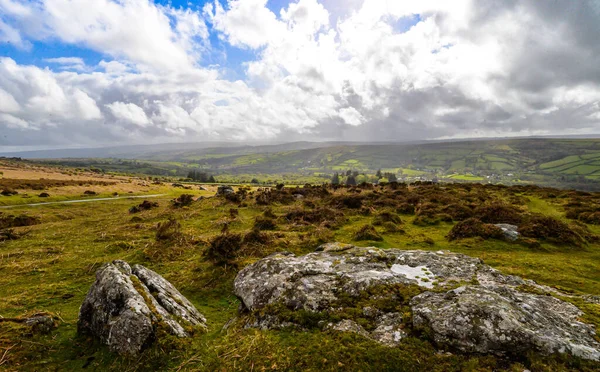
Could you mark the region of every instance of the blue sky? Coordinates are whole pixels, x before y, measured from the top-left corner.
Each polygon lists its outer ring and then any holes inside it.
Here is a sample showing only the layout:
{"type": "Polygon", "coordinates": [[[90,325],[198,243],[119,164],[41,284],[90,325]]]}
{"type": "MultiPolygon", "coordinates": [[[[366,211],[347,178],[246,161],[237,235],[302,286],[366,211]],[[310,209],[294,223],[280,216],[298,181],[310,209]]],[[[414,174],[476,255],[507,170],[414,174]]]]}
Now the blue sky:
{"type": "MultiPolygon", "coordinates": [[[[33,65],[40,67],[46,67],[60,72],[60,65],[46,61],[48,59],[64,57],[77,57],[83,59],[87,66],[94,66],[103,60],[112,60],[111,56],[78,44],[71,44],[63,43],[55,39],[48,39],[43,41],[29,40],[32,46],[28,49],[19,48],[7,43],[0,43],[0,56],[10,57],[20,64],[33,65]]],[[[205,67],[218,65],[223,68],[222,75],[229,80],[244,79],[244,63],[256,59],[257,51],[246,48],[237,48],[220,39],[217,31],[209,27],[210,41],[212,48],[209,54],[203,56],[199,63],[205,67]]],[[[177,8],[197,10],[201,12],[206,3],[213,3],[213,1],[160,0],[154,0],[155,4],[177,8]]],[[[266,6],[278,16],[281,9],[289,4],[289,0],[269,0],[266,6]]],[[[223,7],[227,6],[227,1],[219,0],[223,7]]]]}
{"type": "Polygon", "coordinates": [[[447,1],[349,0],[220,0],[218,8],[213,1],[157,0],[0,0],[0,147],[97,146],[130,143],[151,143],[187,141],[397,140],[600,133],[600,15],[593,1],[562,2],[473,0],[447,1]]]}
{"type": "MultiPolygon", "coordinates": [[[[80,44],[72,44],[64,43],[54,38],[49,38],[42,41],[29,39],[30,47],[27,49],[19,48],[8,43],[0,43],[0,56],[10,57],[19,64],[46,67],[56,71],[61,71],[61,65],[46,60],[64,57],[73,57],[80,58],[89,66],[96,66],[101,60],[110,61],[112,57],[97,50],[92,49],[80,44]]],[[[210,52],[203,55],[198,62],[202,67],[213,67],[218,66],[222,77],[228,80],[245,79],[245,63],[256,60],[260,50],[255,50],[248,48],[239,48],[231,45],[224,40],[221,34],[209,26],[210,40],[211,48],[210,52]]],[[[201,12],[206,3],[214,3],[212,1],[160,0],[154,0],[155,4],[172,7],[178,9],[189,9],[201,12]]],[[[398,19],[394,23],[394,29],[398,32],[405,32],[421,20],[420,15],[412,15],[398,19]]],[[[266,5],[268,9],[278,16],[281,10],[286,8],[290,4],[290,0],[268,0],[266,5]]],[[[227,7],[227,0],[219,0],[223,7],[227,7]]]]}

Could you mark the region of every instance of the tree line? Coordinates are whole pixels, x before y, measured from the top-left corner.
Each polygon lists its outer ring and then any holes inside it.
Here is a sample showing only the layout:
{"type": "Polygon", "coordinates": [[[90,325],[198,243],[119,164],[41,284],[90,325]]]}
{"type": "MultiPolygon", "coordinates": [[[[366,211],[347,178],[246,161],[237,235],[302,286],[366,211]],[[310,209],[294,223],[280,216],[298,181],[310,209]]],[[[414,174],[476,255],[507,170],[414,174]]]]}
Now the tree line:
{"type": "Polygon", "coordinates": [[[196,170],[190,170],[188,173],[187,178],[192,180],[194,181],[208,183],[216,183],[214,176],[202,171],[196,170]]]}
{"type": "Polygon", "coordinates": [[[335,172],[331,179],[331,183],[335,185],[340,184],[352,185],[356,185],[365,182],[373,182],[373,183],[382,181],[387,182],[398,182],[397,176],[393,173],[389,172],[383,172],[379,169],[375,175],[376,176],[370,176],[363,173],[361,174],[357,171],[348,170],[344,173],[335,172]]]}

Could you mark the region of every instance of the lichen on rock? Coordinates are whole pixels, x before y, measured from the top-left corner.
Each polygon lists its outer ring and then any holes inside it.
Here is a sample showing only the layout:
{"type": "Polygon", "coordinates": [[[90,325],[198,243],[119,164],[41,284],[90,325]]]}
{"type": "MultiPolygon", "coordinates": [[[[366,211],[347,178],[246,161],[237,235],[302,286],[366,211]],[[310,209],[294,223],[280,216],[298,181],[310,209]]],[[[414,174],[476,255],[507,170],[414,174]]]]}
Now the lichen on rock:
{"type": "Polygon", "coordinates": [[[522,292],[519,288],[532,287],[546,293],[548,288],[515,276],[505,275],[485,264],[480,259],[445,251],[430,251],[368,248],[362,248],[340,243],[329,243],[318,248],[316,252],[301,256],[286,252],[273,254],[250,265],[239,272],[234,282],[234,290],[247,314],[243,317],[246,327],[269,329],[292,327],[303,329],[314,327],[334,331],[353,332],[388,346],[396,346],[409,334],[426,328],[439,346],[466,352],[504,354],[522,354],[532,350],[547,354],[554,353],[567,353],[586,359],[599,360],[600,345],[594,338],[594,327],[578,320],[582,313],[578,308],[571,304],[551,296],[522,292]]]}
{"type": "Polygon", "coordinates": [[[416,327],[429,327],[433,332],[435,343],[470,353],[491,353],[503,355],[522,355],[529,351],[537,351],[545,354],[556,353],[568,353],[585,359],[600,360],[600,344],[594,339],[595,327],[577,320],[584,313],[575,306],[551,296],[520,292],[511,286],[495,285],[467,285],[442,293],[427,292],[412,298],[413,322],[416,327]]]}
{"type": "Polygon", "coordinates": [[[78,333],[95,337],[109,346],[110,350],[123,355],[135,355],[151,344],[162,331],[180,337],[189,337],[189,330],[206,328],[206,320],[185,297],[160,275],[140,265],[131,266],[124,261],[116,260],[101,267],[96,273],[96,280],[90,289],[80,309],[78,324],[78,333]]]}

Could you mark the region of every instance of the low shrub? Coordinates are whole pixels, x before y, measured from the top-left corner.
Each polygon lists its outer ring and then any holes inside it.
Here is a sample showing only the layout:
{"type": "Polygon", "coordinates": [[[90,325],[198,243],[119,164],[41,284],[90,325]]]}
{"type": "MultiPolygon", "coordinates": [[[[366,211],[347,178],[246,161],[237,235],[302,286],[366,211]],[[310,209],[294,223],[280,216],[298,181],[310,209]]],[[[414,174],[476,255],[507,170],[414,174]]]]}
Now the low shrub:
{"type": "Polygon", "coordinates": [[[400,217],[395,213],[388,211],[384,211],[379,213],[374,217],[373,221],[373,225],[378,226],[379,226],[386,222],[391,222],[395,224],[402,224],[402,221],[400,217]]]}
{"type": "Polygon", "coordinates": [[[269,218],[275,218],[277,217],[272,210],[273,209],[268,208],[263,212],[263,216],[269,218]]]}
{"type": "Polygon", "coordinates": [[[323,207],[312,210],[308,210],[300,208],[295,209],[289,212],[285,215],[285,219],[293,223],[306,224],[320,224],[326,222],[332,225],[334,225],[340,221],[343,217],[343,213],[339,211],[327,207],[323,207]]]}
{"type": "Polygon", "coordinates": [[[133,206],[129,209],[129,213],[133,214],[136,213],[158,207],[160,205],[156,202],[152,202],[145,200],[137,206],[133,206]]]}
{"type": "Polygon", "coordinates": [[[282,188],[284,189],[259,189],[255,197],[256,203],[259,205],[269,205],[275,203],[286,204],[290,204],[296,200],[292,194],[290,189],[282,188]]]}
{"type": "Polygon", "coordinates": [[[3,189],[0,193],[0,194],[4,196],[8,196],[17,195],[18,193],[17,191],[10,189],[3,189]]]}
{"type": "Polygon", "coordinates": [[[10,228],[30,226],[35,225],[40,223],[40,218],[36,217],[24,215],[20,215],[16,216],[12,215],[5,215],[0,212],[0,230],[10,228]]]}
{"type": "Polygon", "coordinates": [[[475,209],[473,215],[477,218],[486,223],[504,223],[516,225],[520,225],[523,220],[524,216],[522,211],[514,206],[500,203],[496,203],[492,204],[484,205],[475,209]]]}
{"type": "Polygon", "coordinates": [[[178,208],[189,206],[194,202],[194,196],[189,194],[183,194],[171,201],[173,207],[178,208]]]}
{"type": "Polygon", "coordinates": [[[440,220],[436,217],[424,215],[417,215],[413,221],[412,223],[417,226],[422,226],[420,227],[436,225],[440,223],[440,220]]]}
{"type": "Polygon", "coordinates": [[[351,195],[341,195],[331,198],[329,205],[338,208],[358,209],[362,207],[364,198],[364,196],[357,194],[351,195]]]}
{"type": "Polygon", "coordinates": [[[572,245],[577,247],[581,247],[586,244],[586,239],[580,235],[581,229],[580,227],[571,226],[552,217],[540,215],[535,215],[529,217],[519,228],[519,232],[522,236],[547,241],[559,245],[572,245]]]}
{"type": "Polygon", "coordinates": [[[400,214],[410,215],[414,215],[415,213],[415,207],[413,204],[407,203],[402,203],[396,208],[396,212],[400,214]]]}
{"type": "Polygon", "coordinates": [[[354,234],[353,239],[353,240],[358,241],[370,240],[377,241],[382,241],[383,239],[376,230],[374,226],[369,224],[366,224],[359,228],[359,230],[354,234]]]}
{"type": "Polygon", "coordinates": [[[170,217],[167,221],[163,222],[159,222],[156,227],[155,237],[157,241],[167,241],[180,240],[183,236],[181,232],[181,225],[174,217],[170,217]]]}
{"type": "Polygon", "coordinates": [[[243,238],[241,234],[236,234],[227,232],[216,236],[211,240],[207,249],[204,254],[206,258],[218,265],[232,264],[234,259],[236,258],[242,246],[243,238]]]}
{"type": "Polygon", "coordinates": [[[253,245],[266,245],[270,243],[272,239],[270,235],[259,230],[255,228],[246,233],[243,237],[243,244],[252,246],[253,245]]]}
{"type": "Polygon", "coordinates": [[[277,227],[274,219],[272,218],[261,216],[257,216],[255,219],[254,225],[254,229],[261,230],[273,230],[277,227]]]}
{"type": "Polygon", "coordinates": [[[450,216],[451,216],[452,220],[458,221],[462,221],[474,216],[473,210],[465,205],[459,204],[450,204],[443,208],[442,207],[442,211],[450,216]]]}
{"type": "Polygon", "coordinates": [[[404,232],[398,225],[393,222],[389,221],[382,223],[382,226],[385,230],[387,233],[391,233],[404,232]]]}
{"type": "Polygon", "coordinates": [[[0,242],[11,240],[16,240],[21,238],[29,233],[29,231],[24,232],[20,233],[15,232],[14,229],[7,229],[3,230],[0,230],[0,242]]]}
{"type": "Polygon", "coordinates": [[[503,239],[504,235],[502,229],[492,224],[485,223],[476,218],[471,218],[458,222],[450,231],[446,237],[450,241],[467,238],[478,237],[485,239],[503,239]]]}

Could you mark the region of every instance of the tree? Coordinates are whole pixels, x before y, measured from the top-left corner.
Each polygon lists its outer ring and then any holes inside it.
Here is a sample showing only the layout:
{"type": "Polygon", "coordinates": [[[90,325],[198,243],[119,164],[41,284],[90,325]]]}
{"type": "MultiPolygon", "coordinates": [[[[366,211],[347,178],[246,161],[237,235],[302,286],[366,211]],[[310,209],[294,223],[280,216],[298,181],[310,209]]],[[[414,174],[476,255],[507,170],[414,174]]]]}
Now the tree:
{"type": "Polygon", "coordinates": [[[383,172],[383,177],[381,178],[385,178],[387,181],[385,182],[396,182],[398,181],[397,176],[393,173],[389,172],[385,172],[384,174],[383,172]]]}
{"type": "Polygon", "coordinates": [[[333,176],[331,180],[331,184],[335,185],[339,185],[340,184],[340,180],[339,175],[336,171],[333,176]]]}
{"type": "Polygon", "coordinates": [[[190,170],[187,175],[187,178],[193,180],[193,181],[204,182],[209,182],[213,183],[216,182],[213,176],[201,171],[197,170],[190,170]]]}
{"type": "Polygon", "coordinates": [[[258,179],[254,178],[250,181],[252,182],[250,183],[257,184],[259,183],[258,179]]]}
{"type": "Polygon", "coordinates": [[[377,179],[381,179],[382,178],[382,174],[381,169],[378,169],[377,173],[376,171],[376,175],[377,179]]]}
{"type": "Polygon", "coordinates": [[[346,185],[349,185],[354,186],[358,183],[356,183],[356,179],[354,175],[349,175],[346,180],[346,185]]]}

